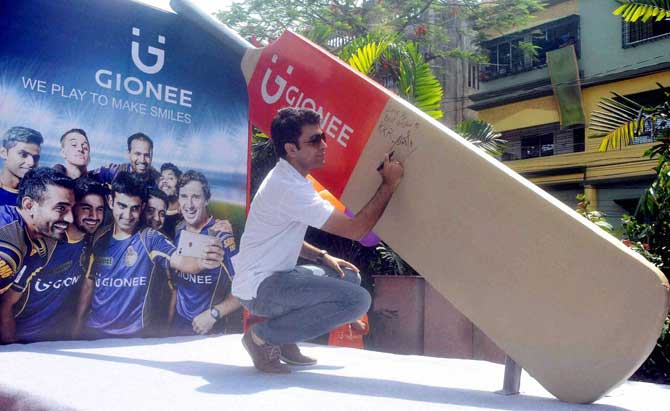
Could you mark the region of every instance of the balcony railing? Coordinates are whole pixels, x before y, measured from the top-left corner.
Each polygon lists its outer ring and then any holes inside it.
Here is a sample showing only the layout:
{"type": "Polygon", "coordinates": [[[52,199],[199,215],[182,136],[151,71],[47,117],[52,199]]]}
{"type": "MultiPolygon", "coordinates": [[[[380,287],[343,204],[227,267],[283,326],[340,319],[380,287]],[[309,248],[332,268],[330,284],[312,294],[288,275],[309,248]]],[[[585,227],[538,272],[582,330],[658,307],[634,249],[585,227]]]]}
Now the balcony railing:
{"type": "Polygon", "coordinates": [[[486,42],[482,46],[488,54],[489,62],[483,63],[480,72],[480,81],[488,81],[541,68],[546,67],[546,53],[574,43],[578,59],[580,51],[579,16],[574,15],[521,32],[516,33],[486,42]]]}

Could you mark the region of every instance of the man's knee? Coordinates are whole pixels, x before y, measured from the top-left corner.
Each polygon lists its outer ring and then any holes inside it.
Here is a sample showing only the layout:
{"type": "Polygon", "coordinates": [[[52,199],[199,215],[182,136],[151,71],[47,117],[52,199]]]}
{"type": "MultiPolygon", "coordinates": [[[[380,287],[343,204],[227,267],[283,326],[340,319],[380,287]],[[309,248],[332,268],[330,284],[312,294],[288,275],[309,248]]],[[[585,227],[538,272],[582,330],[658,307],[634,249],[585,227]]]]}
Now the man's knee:
{"type": "Polygon", "coordinates": [[[344,275],[343,280],[347,281],[356,285],[360,285],[361,283],[361,277],[359,273],[351,269],[344,267],[342,269],[344,273],[344,275]]]}
{"type": "Polygon", "coordinates": [[[362,316],[367,313],[371,305],[371,297],[368,291],[364,288],[359,286],[350,287],[346,298],[347,298],[352,316],[352,319],[356,319],[362,316]]]}

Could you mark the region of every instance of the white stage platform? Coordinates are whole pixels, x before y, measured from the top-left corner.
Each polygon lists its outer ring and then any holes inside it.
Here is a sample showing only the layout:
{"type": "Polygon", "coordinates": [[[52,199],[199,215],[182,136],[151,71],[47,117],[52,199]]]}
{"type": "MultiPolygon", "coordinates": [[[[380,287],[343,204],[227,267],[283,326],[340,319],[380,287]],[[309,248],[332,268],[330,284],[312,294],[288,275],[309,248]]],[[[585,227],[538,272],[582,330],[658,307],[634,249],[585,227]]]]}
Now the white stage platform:
{"type": "Polygon", "coordinates": [[[163,339],[108,340],[91,342],[62,342],[0,347],[0,411],[83,410],[98,411],[241,410],[296,411],[353,410],[472,410],[575,411],[584,410],[617,411],[633,410],[650,411],[670,410],[670,386],[631,382],[624,384],[596,403],[589,405],[565,404],[555,399],[524,372],[521,383],[521,396],[503,396],[495,393],[502,385],[503,366],[486,362],[397,355],[369,351],[311,345],[306,345],[303,351],[318,358],[319,365],[295,369],[291,375],[266,375],[256,372],[240,342],[241,334],[206,338],[194,337],[163,339]]]}

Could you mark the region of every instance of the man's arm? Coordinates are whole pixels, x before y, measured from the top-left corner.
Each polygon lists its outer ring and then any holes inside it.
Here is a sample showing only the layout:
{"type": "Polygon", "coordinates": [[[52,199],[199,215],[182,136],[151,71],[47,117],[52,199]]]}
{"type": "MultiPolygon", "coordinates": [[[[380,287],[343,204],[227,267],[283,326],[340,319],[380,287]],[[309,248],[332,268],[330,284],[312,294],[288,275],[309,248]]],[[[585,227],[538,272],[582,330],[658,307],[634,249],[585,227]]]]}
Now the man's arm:
{"type": "Polygon", "coordinates": [[[355,265],[345,260],[332,256],[326,252],[324,255],[325,250],[321,250],[310,244],[304,241],[300,254],[300,257],[329,267],[336,271],[342,279],[345,275],[341,267],[345,267],[359,273],[360,271],[355,265]]]}
{"type": "Polygon", "coordinates": [[[81,336],[84,320],[90,308],[94,287],[94,279],[84,278],[77,307],[75,320],[72,332],[72,338],[77,339],[81,336]]]}
{"type": "Polygon", "coordinates": [[[311,261],[318,262],[322,254],[321,250],[305,241],[303,241],[303,245],[300,253],[300,257],[311,261]]]}
{"type": "Polygon", "coordinates": [[[12,289],[10,289],[1,296],[0,309],[0,333],[2,344],[10,344],[16,342],[16,324],[13,312],[13,307],[19,300],[22,294],[12,289]]]}
{"type": "Polygon", "coordinates": [[[321,229],[332,234],[358,241],[366,235],[374,226],[381,217],[392,196],[399,184],[402,178],[404,170],[402,164],[398,161],[391,161],[388,154],[385,157],[383,166],[379,171],[382,178],[382,182],[374,195],[368,203],[352,218],[347,216],[336,208],[321,229]]]}
{"type": "Polygon", "coordinates": [[[177,291],[174,288],[170,290],[170,299],[169,304],[166,324],[164,334],[166,336],[168,336],[170,331],[176,310],[177,291]]]}
{"type": "MultiPolygon", "coordinates": [[[[198,334],[204,334],[208,333],[217,321],[211,314],[209,308],[195,317],[192,322],[193,330],[198,334]]],[[[212,308],[216,308],[220,314],[220,319],[242,307],[237,298],[235,298],[230,292],[223,301],[213,306],[212,308]]]]}

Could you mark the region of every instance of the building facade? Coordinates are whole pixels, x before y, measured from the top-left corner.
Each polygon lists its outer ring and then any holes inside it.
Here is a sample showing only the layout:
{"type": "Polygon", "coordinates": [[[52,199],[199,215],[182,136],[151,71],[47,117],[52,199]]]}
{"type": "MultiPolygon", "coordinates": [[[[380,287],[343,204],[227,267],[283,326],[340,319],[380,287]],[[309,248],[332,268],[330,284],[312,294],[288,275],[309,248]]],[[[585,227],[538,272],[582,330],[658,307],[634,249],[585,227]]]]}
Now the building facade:
{"type": "Polygon", "coordinates": [[[642,154],[651,144],[651,138],[638,138],[632,145],[605,152],[598,151],[602,138],[589,138],[589,120],[601,97],[612,97],[612,91],[643,104],[659,103],[662,96],[656,82],[670,87],[670,21],[626,23],[618,16],[612,14],[618,3],[612,0],[553,0],[523,29],[497,36],[482,45],[489,56],[489,63],[481,66],[479,91],[469,97],[474,102],[469,108],[476,111],[479,118],[490,123],[510,142],[501,159],[510,167],[574,208],[577,194],[584,193],[594,207],[606,213],[610,222],[616,224],[622,214],[633,212],[640,196],[653,179],[656,161],[642,158],[642,154]],[[574,47],[576,81],[557,81],[556,58],[555,51],[566,47],[574,47]],[[566,112],[576,107],[583,113],[583,121],[565,125],[566,112]],[[566,100],[559,89],[565,85],[573,86],[578,97],[566,100]],[[548,66],[549,54],[554,71],[548,66]]]}

